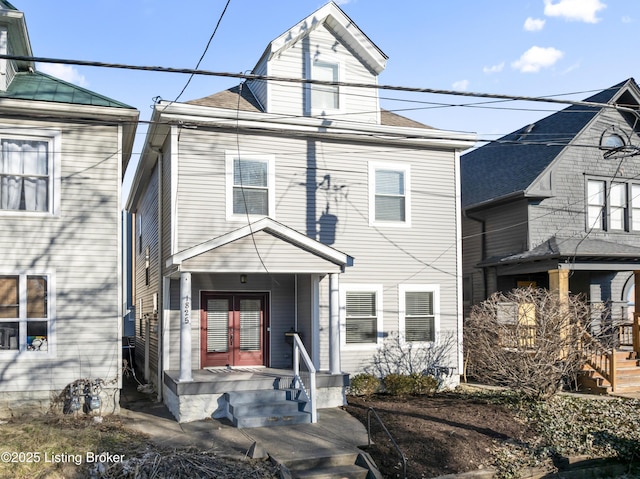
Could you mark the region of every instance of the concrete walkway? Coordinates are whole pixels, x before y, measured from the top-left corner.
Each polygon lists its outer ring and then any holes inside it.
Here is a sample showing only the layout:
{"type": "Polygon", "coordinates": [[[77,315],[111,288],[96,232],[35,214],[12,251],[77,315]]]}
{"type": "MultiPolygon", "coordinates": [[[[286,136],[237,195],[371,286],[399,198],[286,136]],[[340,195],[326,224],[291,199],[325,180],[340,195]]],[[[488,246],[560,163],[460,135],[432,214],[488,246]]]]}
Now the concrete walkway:
{"type": "Polygon", "coordinates": [[[366,429],[358,420],[339,408],[323,409],[319,411],[319,422],[315,424],[240,429],[233,427],[228,420],[211,419],[179,424],[164,405],[154,401],[155,394],[145,394],[136,390],[136,383],[130,380],[126,380],[121,393],[121,416],[126,419],[129,427],[149,435],[152,442],[159,445],[178,448],[193,446],[227,458],[244,459],[254,443],[278,462],[285,463],[292,460],[319,457],[330,455],[358,452],[358,446],[365,446],[368,442],[366,429]]]}

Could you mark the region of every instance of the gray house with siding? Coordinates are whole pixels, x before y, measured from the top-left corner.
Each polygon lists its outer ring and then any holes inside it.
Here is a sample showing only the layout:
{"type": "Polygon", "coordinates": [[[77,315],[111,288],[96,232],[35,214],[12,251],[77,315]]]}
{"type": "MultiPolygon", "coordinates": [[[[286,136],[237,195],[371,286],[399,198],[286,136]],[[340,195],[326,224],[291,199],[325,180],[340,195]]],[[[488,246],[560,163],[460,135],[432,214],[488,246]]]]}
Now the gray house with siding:
{"type": "MultiPolygon", "coordinates": [[[[120,198],[122,175],[131,153],[138,112],[131,107],[37,71],[33,62],[2,59],[0,63],[0,266],[0,413],[14,415],[22,408],[48,410],[51,405],[64,407],[67,412],[76,411],[76,406],[107,413],[117,411],[121,378],[121,261],[120,198]],[[84,385],[95,386],[85,405],[84,385]]],[[[8,2],[0,0],[0,53],[27,57],[33,57],[24,15],[8,2]]]]}
{"type": "Polygon", "coordinates": [[[332,1],[269,43],[252,72],[261,76],[325,81],[321,84],[252,79],[228,90],[182,104],[162,101],[156,105],[126,208],[135,216],[134,272],[136,319],[136,363],[178,420],[189,421],[217,414],[232,416],[230,391],[245,389],[273,389],[295,377],[306,352],[308,379],[314,369],[315,388],[306,383],[303,390],[317,389],[316,407],[331,407],[344,404],[348,374],[362,371],[390,332],[400,332],[406,340],[430,346],[445,334],[456,338],[447,358],[450,385],[457,384],[461,361],[461,324],[462,318],[459,186],[459,153],[474,145],[475,135],[438,130],[381,109],[376,88],[358,89],[339,82],[375,85],[388,57],[332,1]]]}
{"type": "Polygon", "coordinates": [[[594,331],[608,329],[618,338],[614,342],[617,347],[632,348],[640,354],[640,331],[634,310],[640,265],[640,125],[640,91],[634,79],[629,79],[463,155],[461,162],[462,180],[464,284],[466,308],[489,297],[492,293],[530,285],[584,295],[593,304],[605,304],[605,312],[594,318],[594,331]]]}

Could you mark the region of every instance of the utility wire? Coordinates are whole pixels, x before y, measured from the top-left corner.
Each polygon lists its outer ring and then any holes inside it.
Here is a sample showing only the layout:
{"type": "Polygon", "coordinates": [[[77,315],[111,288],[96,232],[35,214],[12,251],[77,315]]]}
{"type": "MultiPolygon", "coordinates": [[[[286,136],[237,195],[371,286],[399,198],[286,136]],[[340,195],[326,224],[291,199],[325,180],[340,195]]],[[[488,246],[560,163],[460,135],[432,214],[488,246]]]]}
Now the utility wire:
{"type": "MultiPolygon", "coordinates": [[[[196,72],[200,65],[204,58],[215,35],[229,5],[231,0],[227,0],[227,2],[222,12],[212,33],[202,54],[195,67],[196,72]]],[[[174,101],[177,102],[185,91],[196,73],[192,73],[189,77],[185,85],[174,101]]]]}
{"type": "Polygon", "coordinates": [[[242,73],[220,72],[206,70],[152,66],[143,66],[79,60],[61,59],[0,54],[0,59],[4,59],[29,62],[52,63],[145,71],[191,74],[196,75],[224,77],[242,79],[253,81],[267,81],[347,87],[410,92],[417,93],[427,93],[468,97],[487,98],[549,103],[613,109],[638,114],[637,110],[629,106],[595,102],[579,101],[545,97],[538,97],[461,91],[441,89],[365,83],[327,81],[302,78],[295,78],[242,73]]]}

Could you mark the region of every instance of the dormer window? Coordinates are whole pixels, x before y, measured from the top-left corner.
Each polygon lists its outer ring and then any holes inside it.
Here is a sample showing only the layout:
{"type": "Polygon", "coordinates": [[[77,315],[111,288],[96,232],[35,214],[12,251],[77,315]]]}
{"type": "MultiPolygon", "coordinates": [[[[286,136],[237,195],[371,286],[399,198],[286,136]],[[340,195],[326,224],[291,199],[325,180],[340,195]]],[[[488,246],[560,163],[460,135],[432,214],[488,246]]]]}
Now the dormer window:
{"type": "MultiPolygon", "coordinates": [[[[311,104],[314,111],[318,111],[336,110],[340,109],[339,92],[339,85],[327,85],[311,84],[311,104]]],[[[331,63],[317,60],[313,62],[312,73],[312,79],[330,82],[337,83],[339,79],[339,67],[337,63],[331,63]]]]}

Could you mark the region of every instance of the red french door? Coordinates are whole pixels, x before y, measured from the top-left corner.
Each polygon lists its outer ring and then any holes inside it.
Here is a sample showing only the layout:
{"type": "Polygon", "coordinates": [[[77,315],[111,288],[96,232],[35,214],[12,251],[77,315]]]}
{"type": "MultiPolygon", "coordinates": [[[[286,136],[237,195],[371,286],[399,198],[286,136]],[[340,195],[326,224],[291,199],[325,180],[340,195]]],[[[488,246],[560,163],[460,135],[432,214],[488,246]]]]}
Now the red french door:
{"type": "Polygon", "coordinates": [[[264,365],[267,321],[267,295],[263,293],[246,293],[230,294],[202,293],[201,328],[201,367],[230,366],[249,366],[264,365]]]}

